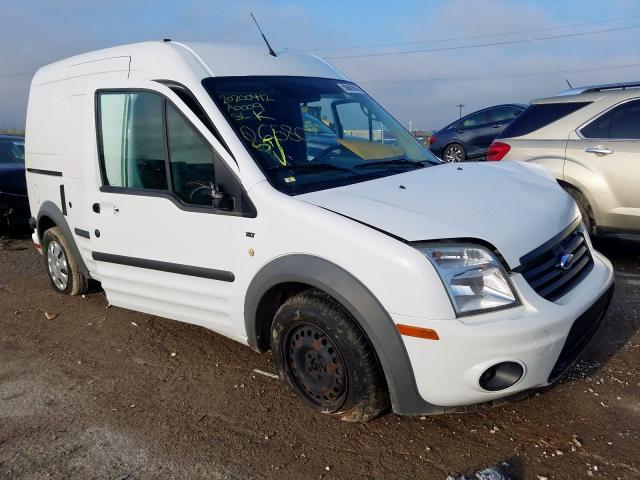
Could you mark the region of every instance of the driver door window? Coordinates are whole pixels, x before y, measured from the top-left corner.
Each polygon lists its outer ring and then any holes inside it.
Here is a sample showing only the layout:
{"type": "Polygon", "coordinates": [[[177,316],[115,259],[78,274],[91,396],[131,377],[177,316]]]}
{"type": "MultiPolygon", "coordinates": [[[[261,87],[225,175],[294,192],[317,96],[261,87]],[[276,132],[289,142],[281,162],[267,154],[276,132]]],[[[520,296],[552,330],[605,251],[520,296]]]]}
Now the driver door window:
{"type": "Polygon", "coordinates": [[[173,190],[178,197],[186,203],[201,205],[211,205],[211,192],[215,183],[214,168],[214,158],[212,150],[208,144],[183,117],[173,105],[167,104],[167,125],[171,178],[173,190]]]}
{"type": "MultiPolygon", "coordinates": [[[[98,115],[101,168],[104,186],[114,188],[124,192],[128,189],[161,191],[173,194],[186,204],[211,207],[213,191],[218,187],[215,180],[215,165],[217,160],[211,147],[176,107],[159,94],[145,91],[135,92],[102,92],[98,94],[98,115]]],[[[233,190],[229,176],[223,172],[224,184],[233,190]]]]}

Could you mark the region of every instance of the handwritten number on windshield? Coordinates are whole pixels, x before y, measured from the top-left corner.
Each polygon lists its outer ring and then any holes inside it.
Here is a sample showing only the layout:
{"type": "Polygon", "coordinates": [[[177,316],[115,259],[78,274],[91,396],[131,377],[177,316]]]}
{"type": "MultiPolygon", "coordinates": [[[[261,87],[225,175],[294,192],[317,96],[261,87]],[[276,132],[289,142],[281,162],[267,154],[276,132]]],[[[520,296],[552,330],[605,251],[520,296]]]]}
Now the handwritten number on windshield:
{"type": "Polygon", "coordinates": [[[305,133],[304,128],[281,124],[265,123],[262,122],[275,119],[267,115],[265,104],[276,102],[269,94],[259,93],[248,93],[246,94],[238,94],[220,95],[221,100],[231,116],[237,121],[257,120],[260,124],[254,129],[246,125],[241,126],[240,131],[242,135],[255,149],[269,153],[273,156],[284,166],[288,164],[285,150],[281,142],[291,141],[300,142],[305,140],[305,133]]]}

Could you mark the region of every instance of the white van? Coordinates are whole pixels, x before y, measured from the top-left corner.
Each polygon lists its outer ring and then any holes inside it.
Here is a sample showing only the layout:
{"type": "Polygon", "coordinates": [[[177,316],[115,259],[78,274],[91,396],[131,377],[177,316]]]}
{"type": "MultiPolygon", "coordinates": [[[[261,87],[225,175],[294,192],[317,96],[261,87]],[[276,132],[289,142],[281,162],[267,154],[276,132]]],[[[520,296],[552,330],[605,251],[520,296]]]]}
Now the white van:
{"type": "Polygon", "coordinates": [[[78,56],[41,68],[33,78],[27,117],[26,166],[34,238],[55,291],[74,295],[86,291],[89,278],[100,282],[110,304],[207,327],[262,352],[271,349],[281,379],[314,409],[350,420],[366,421],[391,407],[395,413],[409,415],[441,413],[453,407],[490,401],[553,383],[571,364],[598,328],[613,293],[612,265],[593,248],[574,202],[545,170],[518,162],[495,164],[442,164],[364,91],[330,65],[314,56],[284,51],[275,56],[260,48],[162,41],[128,45],[78,56]]]}

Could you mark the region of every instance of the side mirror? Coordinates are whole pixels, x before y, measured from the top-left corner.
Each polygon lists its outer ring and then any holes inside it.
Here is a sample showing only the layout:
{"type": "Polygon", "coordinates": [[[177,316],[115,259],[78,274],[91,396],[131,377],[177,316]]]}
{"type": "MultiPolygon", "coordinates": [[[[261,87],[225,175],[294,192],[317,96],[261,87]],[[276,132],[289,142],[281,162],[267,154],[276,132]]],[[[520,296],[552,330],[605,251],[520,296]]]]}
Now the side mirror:
{"type": "Polygon", "coordinates": [[[235,207],[235,199],[234,197],[223,192],[217,184],[212,182],[206,183],[202,181],[194,181],[188,183],[186,186],[193,187],[188,196],[190,201],[199,205],[205,205],[210,204],[214,209],[225,211],[233,211],[235,207]]]}
{"type": "Polygon", "coordinates": [[[218,210],[229,211],[233,211],[235,207],[235,198],[222,192],[216,184],[214,184],[211,192],[212,202],[212,207],[218,210]]]}

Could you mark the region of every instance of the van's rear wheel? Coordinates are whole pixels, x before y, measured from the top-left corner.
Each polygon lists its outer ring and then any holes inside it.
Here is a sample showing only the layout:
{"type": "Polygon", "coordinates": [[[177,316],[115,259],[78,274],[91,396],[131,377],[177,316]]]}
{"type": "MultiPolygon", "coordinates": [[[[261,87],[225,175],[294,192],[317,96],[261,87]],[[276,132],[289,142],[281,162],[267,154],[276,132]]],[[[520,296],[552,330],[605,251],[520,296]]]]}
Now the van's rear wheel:
{"type": "Polygon", "coordinates": [[[85,275],[80,272],[77,261],[72,252],[68,242],[58,227],[54,227],[45,231],[42,240],[42,245],[44,260],[44,264],[48,277],[53,288],[58,292],[63,294],[76,295],[84,293],[88,290],[88,281],[85,275]]]}
{"type": "Polygon", "coordinates": [[[367,421],[383,413],[388,408],[388,399],[385,381],[376,355],[366,336],[348,313],[331,297],[317,290],[308,290],[292,297],[280,307],[275,316],[272,328],[271,345],[275,364],[281,379],[312,408],[323,413],[333,414],[347,421],[367,421]]]}

